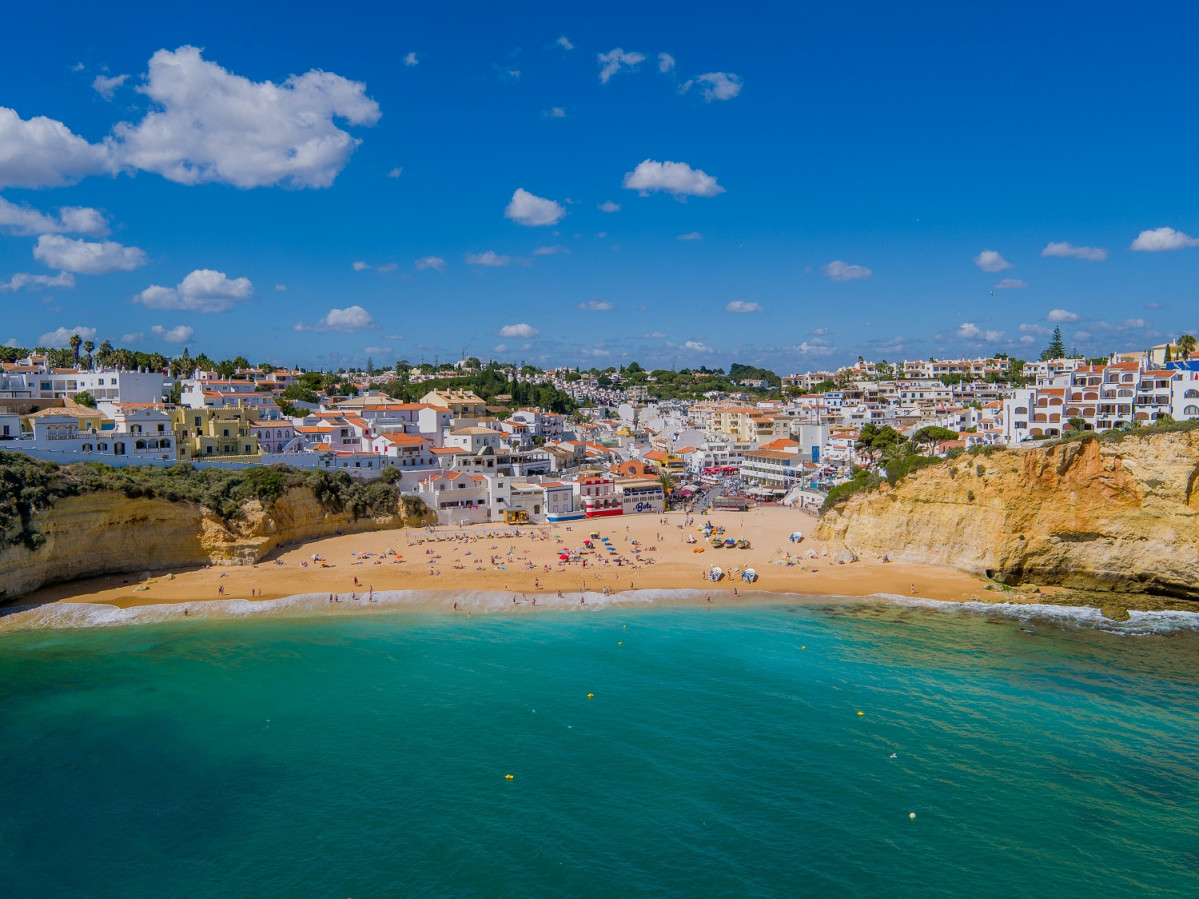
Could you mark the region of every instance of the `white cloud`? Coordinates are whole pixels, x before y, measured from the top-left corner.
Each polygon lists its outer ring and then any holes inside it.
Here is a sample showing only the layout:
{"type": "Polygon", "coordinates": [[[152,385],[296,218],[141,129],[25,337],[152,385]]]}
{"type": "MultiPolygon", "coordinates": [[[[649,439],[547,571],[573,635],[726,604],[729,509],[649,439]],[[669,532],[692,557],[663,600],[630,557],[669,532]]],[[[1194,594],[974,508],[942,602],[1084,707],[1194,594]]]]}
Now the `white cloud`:
{"type": "Polygon", "coordinates": [[[1028,288],[1029,285],[1024,281],[1020,279],[1009,278],[1005,278],[995,284],[993,288],[1000,289],[1019,289],[1028,288]]]}
{"type": "Polygon", "coordinates": [[[557,45],[566,50],[573,50],[574,46],[566,36],[562,35],[556,41],[557,45]]]}
{"type": "Polygon", "coordinates": [[[1006,260],[997,251],[991,250],[983,250],[979,255],[974,258],[974,262],[982,271],[993,273],[1012,267],[1006,260]]]}
{"type": "Polygon", "coordinates": [[[294,329],[298,331],[323,331],[352,332],[367,330],[377,327],[373,318],[362,306],[354,305],[343,309],[334,308],[330,310],[322,320],[314,324],[299,322],[294,325],[294,329]]]}
{"type": "Polygon", "coordinates": [[[1108,251],[1102,248],[1086,246],[1075,246],[1067,242],[1050,242],[1041,252],[1042,257],[1076,258],[1088,261],[1105,261],[1108,257],[1108,251]]]}
{"type": "Polygon", "coordinates": [[[677,235],[677,239],[683,241],[695,241],[703,239],[703,235],[699,232],[694,231],[684,234],[677,235]]]}
{"type": "Polygon", "coordinates": [[[826,356],[832,354],[834,349],[828,342],[817,338],[810,341],[805,341],[793,348],[794,351],[802,355],[826,356]]]}
{"type": "Polygon", "coordinates": [[[622,205],[611,201],[606,201],[598,206],[599,210],[608,213],[614,213],[620,211],[622,205]]]}
{"type": "Polygon", "coordinates": [[[972,322],[964,322],[958,328],[956,333],[958,338],[970,340],[984,340],[992,342],[999,341],[1005,336],[1004,332],[1000,330],[982,329],[972,322]]]}
{"type": "Polygon", "coordinates": [[[1019,325],[1019,329],[1023,334],[1035,336],[1045,336],[1051,334],[1050,330],[1042,325],[1034,323],[1023,323],[1019,325]]]}
{"type": "Polygon", "coordinates": [[[215,182],[246,188],[285,183],[293,187],[328,187],[344,167],[359,141],[333,124],[336,117],[357,125],[373,125],[381,117],[377,103],[365,95],[365,85],[328,72],[313,70],[280,83],[250,81],[202,58],[200,48],[184,46],[174,51],[160,50],[151,57],[145,85],[139,89],[156,105],[138,124],[123,123],[114,128],[123,162],[184,184],[215,182]]]}
{"type": "Polygon", "coordinates": [[[280,283],[273,286],[276,292],[286,292],[288,287],[284,284],[280,283]]]}
{"type": "Polygon", "coordinates": [[[616,48],[606,54],[601,53],[597,55],[601,68],[599,75],[600,83],[607,83],[610,78],[624,67],[632,69],[645,60],[645,56],[638,52],[625,53],[622,48],[616,48]]]}
{"type": "Polygon", "coordinates": [[[1080,318],[1079,314],[1063,309],[1053,309],[1046,315],[1046,320],[1054,323],[1073,322],[1077,322],[1080,318]]]}
{"type": "Polygon", "coordinates": [[[493,347],[493,352],[500,353],[508,352],[509,347],[505,344],[501,343],[493,347]]]}
{"type": "Polygon", "coordinates": [[[1199,245],[1199,239],[1193,238],[1186,234],[1168,227],[1162,227],[1155,229],[1142,231],[1131,245],[1131,249],[1135,251],[1153,252],[1177,250],[1187,247],[1199,245]]]}
{"type": "Polygon", "coordinates": [[[97,328],[78,326],[74,328],[59,327],[53,331],[42,334],[38,339],[38,346],[55,347],[68,347],[71,335],[78,334],[82,340],[93,340],[97,335],[97,328]]]}
{"type": "Polygon", "coordinates": [[[658,340],[665,339],[669,336],[662,332],[653,332],[641,335],[643,339],[658,340]]]}
{"type": "Polygon", "coordinates": [[[552,246],[543,246],[538,248],[533,251],[533,255],[549,255],[570,254],[570,249],[564,246],[554,245],[552,246]]]}
{"type": "Polygon", "coordinates": [[[403,167],[394,167],[387,173],[387,177],[395,179],[400,177],[403,172],[403,167]]]}
{"type": "Polygon", "coordinates": [[[545,117],[556,118],[566,118],[566,113],[563,107],[553,107],[544,113],[545,117]]]}
{"type": "Polygon", "coordinates": [[[139,344],[144,340],[145,336],[144,332],[132,332],[122,335],[119,341],[120,345],[126,345],[139,344]]]}
{"type": "Polygon", "coordinates": [[[15,273],[7,284],[0,283],[0,292],[9,291],[14,291],[29,287],[53,288],[57,287],[70,288],[75,287],[75,280],[72,274],[64,271],[52,276],[23,273],[15,273]]]}
{"type": "Polygon", "coordinates": [[[444,271],[446,263],[443,258],[435,256],[427,256],[416,259],[414,263],[416,270],[432,269],[439,272],[444,271]]]}
{"type": "Polygon", "coordinates": [[[195,332],[193,327],[185,325],[180,325],[169,329],[159,325],[155,325],[150,329],[153,334],[168,343],[181,344],[186,343],[191,340],[195,332]]]}
{"type": "Polygon", "coordinates": [[[117,170],[111,141],[107,140],[100,144],[91,144],[71,131],[62,122],[39,116],[23,121],[12,108],[0,107],[0,188],[9,187],[37,188],[62,186],[73,183],[86,176],[105,173],[112,174],[117,170]]]}
{"type": "Polygon", "coordinates": [[[594,298],[585,302],[577,304],[577,308],[581,310],[594,311],[612,311],[615,307],[613,303],[609,301],[594,298]]]}
{"type": "Polygon", "coordinates": [[[227,311],[237,303],[249,300],[253,294],[253,286],[249,279],[244,277],[233,279],[221,272],[209,269],[193,270],[174,289],[153,284],[135,296],[133,301],[149,308],[206,313],[217,313],[227,311]]]}
{"type": "Polygon", "coordinates": [[[419,63],[416,53],[410,51],[404,58],[403,62],[405,66],[412,67],[417,66],[419,63]]]}
{"type": "Polygon", "coordinates": [[[1142,318],[1129,318],[1122,321],[1118,327],[1122,329],[1143,329],[1151,327],[1151,323],[1142,318]]]}
{"type": "Polygon", "coordinates": [[[540,331],[526,323],[519,323],[502,326],[497,332],[497,335],[504,338],[533,338],[539,335],[540,331]]]}
{"type": "Polygon", "coordinates": [[[525,226],[540,226],[556,224],[565,214],[565,208],[554,201],[533,195],[522,188],[517,188],[504,212],[505,217],[525,226]]]}
{"type": "Polygon", "coordinates": [[[698,75],[694,81],[704,84],[703,93],[704,99],[708,102],[715,100],[728,100],[737,96],[741,90],[743,83],[741,78],[734,73],[715,72],[698,75]]]}
{"type": "Polygon", "coordinates": [[[112,241],[93,242],[72,239],[56,235],[41,235],[33,252],[35,259],[50,267],[81,274],[101,274],[118,271],[130,271],[147,264],[146,254],[140,248],[128,247],[112,241]]]}
{"type": "Polygon", "coordinates": [[[500,255],[491,250],[476,254],[465,254],[465,260],[468,264],[475,265],[480,265],[492,267],[505,266],[512,262],[511,257],[504,255],[500,255]]]}
{"type": "Polygon", "coordinates": [[[716,351],[711,348],[701,341],[689,340],[684,343],[684,348],[695,352],[706,353],[712,353],[716,351]]]}
{"type": "Polygon", "coordinates": [[[369,263],[360,260],[352,262],[352,269],[357,272],[368,270],[372,267],[369,263]]]}
{"type": "Polygon", "coordinates": [[[822,270],[826,277],[836,281],[863,280],[872,277],[872,270],[865,266],[848,264],[839,260],[834,260],[824,266],[822,270]]]}
{"type": "Polygon", "coordinates": [[[123,85],[129,77],[126,73],[118,76],[108,77],[101,75],[97,75],[93,81],[91,87],[102,97],[108,101],[112,101],[116,89],[123,85]]]}
{"type": "Polygon", "coordinates": [[[28,236],[52,233],[78,233],[101,237],[108,233],[108,225],[102,213],[90,207],[61,207],[56,216],[43,213],[31,207],[11,203],[0,196],[0,229],[4,229],[9,233],[28,236]]]}
{"type": "Polygon", "coordinates": [[[673,56],[668,53],[663,52],[658,54],[659,71],[662,73],[668,73],[674,69],[676,62],[673,56]]]}
{"type": "Polygon", "coordinates": [[[725,307],[725,311],[731,313],[753,313],[762,312],[763,308],[758,302],[738,301],[730,301],[725,307]]]}
{"type": "Polygon", "coordinates": [[[646,159],[624,176],[623,188],[637,190],[644,196],[653,191],[664,190],[676,196],[689,196],[712,197],[724,192],[725,188],[719,186],[715,178],[698,169],[693,169],[686,163],[669,161],[661,162],[646,159]]]}

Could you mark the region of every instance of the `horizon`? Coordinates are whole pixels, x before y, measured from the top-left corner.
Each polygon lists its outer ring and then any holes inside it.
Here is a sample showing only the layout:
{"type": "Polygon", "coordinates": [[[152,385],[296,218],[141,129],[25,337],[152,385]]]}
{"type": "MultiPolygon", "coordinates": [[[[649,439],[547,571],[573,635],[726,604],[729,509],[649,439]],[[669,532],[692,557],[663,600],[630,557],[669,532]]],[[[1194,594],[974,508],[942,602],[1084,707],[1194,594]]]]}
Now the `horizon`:
{"type": "MultiPolygon", "coordinates": [[[[170,356],[199,345],[211,356],[335,370],[378,362],[508,358],[550,367],[727,368],[732,360],[785,374],[871,361],[1008,355],[1035,360],[1059,325],[1068,348],[1091,358],[1149,347],[1197,330],[1194,292],[1199,216],[1186,200],[1199,176],[1168,161],[1196,137],[1188,89],[1196,69],[1185,27],[1166,28],[1131,9],[1020,4],[1002,18],[948,4],[909,10],[876,3],[727,12],[717,5],[606,6],[602,14],[529,3],[512,12],[472,2],[461,9],[372,9],[314,26],[304,9],[220,4],[186,14],[145,4],[114,12],[71,3],[55,18],[21,9],[7,16],[17,41],[0,64],[0,287],[10,310],[0,341],[14,347],[64,346],[70,335],[170,356]]],[[[1199,19],[1191,5],[1173,4],[1164,16],[1177,24],[1199,19]]]]}

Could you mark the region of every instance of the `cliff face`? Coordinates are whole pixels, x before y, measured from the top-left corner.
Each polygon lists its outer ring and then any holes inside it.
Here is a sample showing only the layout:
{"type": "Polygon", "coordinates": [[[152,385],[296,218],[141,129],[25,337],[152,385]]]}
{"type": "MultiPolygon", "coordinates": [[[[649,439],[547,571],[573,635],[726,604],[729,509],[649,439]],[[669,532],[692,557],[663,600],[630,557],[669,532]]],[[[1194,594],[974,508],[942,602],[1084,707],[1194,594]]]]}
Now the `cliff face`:
{"type": "Polygon", "coordinates": [[[46,541],[32,551],[21,544],[0,549],[0,600],[11,599],[45,585],[113,573],[151,571],[205,564],[248,564],[259,560],[273,549],[289,542],[331,535],[423,524],[420,516],[405,517],[403,507],[391,515],[354,520],[346,513],[328,513],[307,488],[291,490],[273,504],[269,512],[256,500],[244,505],[241,518],[227,523],[201,505],[160,499],[130,499],[119,493],[97,492],[58,500],[51,509],[38,513],[32,526],[46,541]]]}
{"type": "Polygon", "coordinates": [[[1029,583],[1199,599],[1199,432],[1192,431],[1143,437],[1131,436],[1113,444],[1092,440],[1060,446],[968,456],[917,471],[892,488],[857,495],[825,516],[817,536],[843,543],[857,554],[888,555],[894,560],[944,564],[1013,584],[1029,583]]]}

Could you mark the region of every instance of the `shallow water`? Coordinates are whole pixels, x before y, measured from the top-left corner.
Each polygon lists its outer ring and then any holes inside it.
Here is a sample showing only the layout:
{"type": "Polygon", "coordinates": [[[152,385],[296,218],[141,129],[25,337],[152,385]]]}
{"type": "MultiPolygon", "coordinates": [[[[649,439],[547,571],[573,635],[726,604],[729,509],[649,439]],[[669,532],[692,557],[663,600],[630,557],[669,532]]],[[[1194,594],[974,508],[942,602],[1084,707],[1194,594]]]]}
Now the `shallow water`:
{"type": "Polygon", "coordinates": [[[0,868],[9,894],[47,896],[375,895],[405,893],[452,895],[1028,895],[1199,894],[1199,637],[1189,620],[1132,622],[1122,630],[1078,613],[1011,611],[855,600],[806,601],[751,607],[607,607],[595,614],[453,615],[391,610],[371,615],[167,621],[132,627],[30,630],[0,635],[0,868]]]}

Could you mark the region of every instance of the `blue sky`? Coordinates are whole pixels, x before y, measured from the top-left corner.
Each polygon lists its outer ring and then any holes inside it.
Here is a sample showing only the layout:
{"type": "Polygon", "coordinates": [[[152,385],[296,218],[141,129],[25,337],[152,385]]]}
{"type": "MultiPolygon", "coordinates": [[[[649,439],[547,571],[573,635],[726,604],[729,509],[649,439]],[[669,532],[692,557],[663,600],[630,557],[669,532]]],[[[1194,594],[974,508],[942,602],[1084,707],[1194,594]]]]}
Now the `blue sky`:
{"type": "Polygon", "coordinates": [[[1199,251],[1195,30],[1199,15],[1191,5],[1067,4],[756,4],[747,9],[697,2],[682,4],[450,4],[200,4],[181,13],[161,4],[60,4],[53,12],[7,11],[0,91],[0,343],[61,343],[71,331],[140,348],[320,367],[459,359],[461,353],[548,365],[726,366],[735,360],[793,372],[867,358],[903,359],[1003,351],[1035,359],[1059,323],[1069,346],[1090,354],[1145,347],[1199,328],[1195,290],[1199,251]]]}

